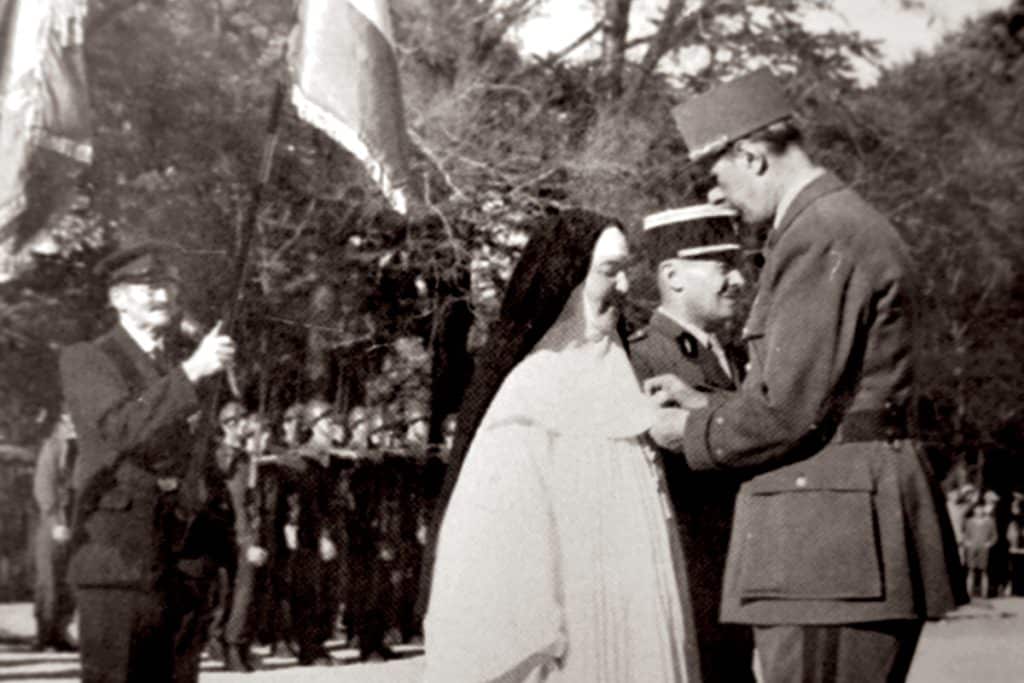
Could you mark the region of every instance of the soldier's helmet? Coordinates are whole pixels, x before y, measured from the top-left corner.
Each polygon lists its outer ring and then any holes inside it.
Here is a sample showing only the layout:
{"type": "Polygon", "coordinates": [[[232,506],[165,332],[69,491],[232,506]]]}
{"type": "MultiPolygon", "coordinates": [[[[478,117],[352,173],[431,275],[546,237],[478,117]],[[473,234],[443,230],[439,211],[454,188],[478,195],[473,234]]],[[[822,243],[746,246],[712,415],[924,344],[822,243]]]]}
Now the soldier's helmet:
{"type": "Polygon", "coordinates": [[[303,417],[306,429],[313,429],[316,424],[322,419],[334,417],[336,413],[334,406],[330,403],[321,399],[312,399],[306,403],[303,417]]]}

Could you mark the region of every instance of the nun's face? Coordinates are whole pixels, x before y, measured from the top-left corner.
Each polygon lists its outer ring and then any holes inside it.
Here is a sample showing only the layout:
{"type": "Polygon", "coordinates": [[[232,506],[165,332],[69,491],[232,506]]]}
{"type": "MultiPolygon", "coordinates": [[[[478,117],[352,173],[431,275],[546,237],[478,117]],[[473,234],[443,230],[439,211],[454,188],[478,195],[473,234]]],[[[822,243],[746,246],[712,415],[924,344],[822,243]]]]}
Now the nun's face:
{"type": "Polygon", "coordinates": [[[588,328],[599,333],[609,334],[614,330],[619,317],[621,300],[628,291],[628,281],[625,273],[629,258],[628,244],[623,232],[615,226],[609,226],[603,230],[595,244],[590,267],[583,286],[584,306],[588,328]]]}

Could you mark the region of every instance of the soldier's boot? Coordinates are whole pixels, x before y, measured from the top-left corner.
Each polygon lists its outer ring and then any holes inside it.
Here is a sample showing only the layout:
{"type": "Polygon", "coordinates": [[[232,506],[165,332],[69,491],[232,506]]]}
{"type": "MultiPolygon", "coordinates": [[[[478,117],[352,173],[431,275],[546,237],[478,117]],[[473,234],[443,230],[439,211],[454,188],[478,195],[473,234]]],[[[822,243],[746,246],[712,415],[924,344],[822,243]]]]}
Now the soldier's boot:
{"type": "Polygon", "coordinates": [[[225,651],[225,668],[230,671],[241,672],[250,672],[255,670],[256,666],[250,653],[248,646],[233,644],[229,644],[225,651]]]}

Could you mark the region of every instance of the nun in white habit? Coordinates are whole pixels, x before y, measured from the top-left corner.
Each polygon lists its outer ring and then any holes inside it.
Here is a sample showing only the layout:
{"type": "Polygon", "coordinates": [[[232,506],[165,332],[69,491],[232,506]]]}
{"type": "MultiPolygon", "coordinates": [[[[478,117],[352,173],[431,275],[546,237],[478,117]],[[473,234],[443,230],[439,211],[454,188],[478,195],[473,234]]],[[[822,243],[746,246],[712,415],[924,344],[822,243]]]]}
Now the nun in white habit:
{"type": "Polygon", "coordinates": [[[626,289],[627,244],[624,231],[617,221],[584,210],[562,211],[535,230],[510,281],[502,309],[461,411],[452,476],[457,476],[438,537],[429,605],[425,622],[427,683],[458,683],[532,681],[595,683],[679,683],[685,680],[682,619],[669,536],[671,523],[653,452],[643,437],[653,420],[656,403],[642,391],[630,365],[622,339],[619,303],[626,289]]]}

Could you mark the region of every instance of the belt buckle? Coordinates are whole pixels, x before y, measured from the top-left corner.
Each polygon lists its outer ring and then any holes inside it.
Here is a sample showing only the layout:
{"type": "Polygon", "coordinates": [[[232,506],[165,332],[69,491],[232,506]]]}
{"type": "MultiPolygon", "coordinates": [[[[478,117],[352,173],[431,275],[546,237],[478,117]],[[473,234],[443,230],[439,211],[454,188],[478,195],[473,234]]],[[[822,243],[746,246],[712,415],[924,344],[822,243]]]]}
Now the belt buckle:
{"type": "Polygon", "coordinates": [[[177,491],[179,487],[179,479],[175,477],[158,477],[156,483],[159,490],[164,493],[171,493],[177,491]]]}

